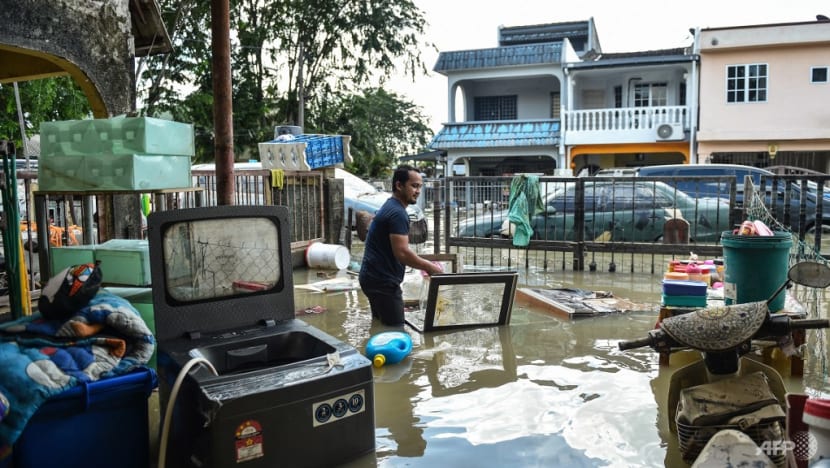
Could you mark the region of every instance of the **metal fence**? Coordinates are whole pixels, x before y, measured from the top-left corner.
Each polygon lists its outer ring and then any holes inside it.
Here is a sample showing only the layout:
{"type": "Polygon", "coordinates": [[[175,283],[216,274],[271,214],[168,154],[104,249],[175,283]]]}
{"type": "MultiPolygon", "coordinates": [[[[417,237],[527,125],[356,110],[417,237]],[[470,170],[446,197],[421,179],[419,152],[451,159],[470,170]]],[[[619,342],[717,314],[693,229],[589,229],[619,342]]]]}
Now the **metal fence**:
{"type": "MultiPolygon", "coordinates": [[[[234,202],[238,205],[281,205],[289,208],[292,247],[324,238],[324,218],[325,202],[323,190],[323,174],[319,172],[285,172],[275,178],[270,170],[249,170],[235,170],[234,177],[234,202]]],[[[202,189],[189,194],[181,206],[217,206],[216,176],[214,170],[192,170],[193,186],[202,189]]]]}
{"type": "MultiPolygon", "coordinates": [[[[530,217],[532,230],[527,245],[516,245],[515,227],[504,221],[509,212],[512,177],[460,177],[429,180],[422,193],[433,227],[435,252],[460,254],[471,268],[494,269],[534,268],[541,270],[599,270],[656,273],[663,272],[668,258],[721,257],[720,233],[736,228],[744,219],[765,219],[744,204],[743,182],[728,176],[695,177],[613,177],[571,178],[539,177],[539,194],[545,205],[544,212],[530,217]],[[680,217],[688,223],[687,233],[677,230],[677,223],[666,222],[680,217]]],[[[762,206],[771,213],[770,222],[776,229],[794,231],[804,243],[819,252],[830,251],[830,206],[830,195],[824,187],[830,176],[822,175],[766,176],[759,190],[764,193],[762,206]]]]}
{"type": "MultiPolygon", "coordinates": [[[[512,177],[458,177],[427,179],[420,200],[430,220],[429,246],[433,253],[457,253],[473,269],[532,268],[543,270],[599,270],[656,273],[664,270],[666,258],[688,258],[692,253],[704,257],[722,256],[718,232],[732,229],[745,219],[763,219],[775,228],[794,231],[803,242],[821,253],[830,251],[830,200],[827,187],[830,175],[768,175],[752,190],[762,202],[744,207],[743,183],[730,177],[595,177],[587,178],[539,177],[539,194],[545,205],[544,211],[532,217],[530,238],[526,245],[516,245],[516,227],[504,222],[510,205],[512,177]],[[666,221],[679,217],[688,222],[688,241],[676,239],[677,231],[670,231],[672,238],[666,239],[666,221]],[[683,192],[673,187],[685,183],[683,192]]],[[[242,170],[234,172],[235,203],[241,205],[270,204],[288,206],[291,218],[293,248],[325,237],[326,202],[324,192],[324,174],[320,172],[287,172],[277,179],[267,170],[242,170]]],[[[166,209],[217,205],[215,172],[194,170],[192,174],[195,190],[164,195],[166,209]]]]}

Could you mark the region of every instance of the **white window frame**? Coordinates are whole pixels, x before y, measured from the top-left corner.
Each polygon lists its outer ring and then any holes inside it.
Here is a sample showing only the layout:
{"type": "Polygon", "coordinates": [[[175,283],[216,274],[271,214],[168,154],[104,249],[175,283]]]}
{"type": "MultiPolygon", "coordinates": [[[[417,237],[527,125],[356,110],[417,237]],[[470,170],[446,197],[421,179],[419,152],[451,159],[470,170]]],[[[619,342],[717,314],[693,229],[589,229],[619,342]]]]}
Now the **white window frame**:
{"type": "Polygon", "coordinates": [[[766,63],[753,63],[749,64],[727,65],[725,77],[726,102],[734,104],[737,103],[754,103],[758,102],[762,103],[768,101],[769,87],[769,65],[766,63]],[[730,70],[735,70],[735,76],[730,76],[730,70]],[[734,81],[735,87],[729,87],[734,81]],[[749,97],[755,92],[755,98],[749,97]],[[763,98],[758,97],[759,94],[763,94],[763,98]]]}
{"type": "Polygon", "coordinates": [[[668,83],[664,82],[656,82],[654,83],[639,83],[634,85],[632,100],[634,107],[658,107],[668,105],[668,83]]]}
{"type": "Polygon", "coordinates": [[[811,67],[810,72],[810,84],[825,84],[830,83],[830,67],[826,66],[817,66],[815,67],[811,67]],[[814,71],[822,69],[825,71],[825,81],[816,81],[814,78],[814,71]]]}

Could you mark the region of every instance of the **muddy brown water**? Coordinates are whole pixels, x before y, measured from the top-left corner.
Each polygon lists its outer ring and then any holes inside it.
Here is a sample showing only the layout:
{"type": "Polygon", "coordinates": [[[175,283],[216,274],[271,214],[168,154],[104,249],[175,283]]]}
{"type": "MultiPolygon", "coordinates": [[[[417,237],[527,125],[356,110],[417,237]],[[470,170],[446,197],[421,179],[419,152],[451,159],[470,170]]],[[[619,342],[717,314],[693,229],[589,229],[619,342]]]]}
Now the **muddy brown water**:
{"type": "MultiPolygon", "coordinates": [[[[520,286],[603,290],[641,304],[640,310],[577,320],[560,319],[541,310],[514,305],[509,326],[421,334],[409,328],[415,346],[411,356],[399,364],[374,369],[376,451],[344,465],[351,468],[378,467],[503,467],[507,466],[572,467],[683,467],[676,435],[669,431],[666,397],[670,377],[675,370],[698,359],[696,352],[682,352],[672,355],[669,366],[660,366],[657,354],[648,349],[619,352],[618,341],[642,338],[656,323],[661,292],[660,275],[598,272],[543,272],[518,269],[520,286]]],[[[296,310],[312,309],[320,313],[302,314],[298,318],[363,351],[370,336],[389,329],[372,320],[367,299],[358,288],[343,292],[315,292],[302,286],[329,279],[357,279],[347,273],[302,268],[294,271],[296,310]]],[[[787,359],[776,352],[771,363],[784,374],[788,392],[806,392],[814,396],[830,396],[826,367],[826,341],[824,333],[809,331],[804,377],[789,377],[787,359]]],[[[157,440],[158,405],[156,393],[151,400],[151,440],[157,440]]],[[[826,318],[823,299],[816,312],[826,318]]],[[[352,248],[352,259],[359,259],[359,250],[352,248]]]]}
{"type": "MultiPolygon", "coordinates": [[[[413,355],[402,363],[375,370],[376,452],[348,463],[348,467],[399,466],[493,466],[606,466],[617,467],[684,466],[677,449],[677,436],[668,430],[666,404],[667,385],[674,370],[697,359],[697,352],[683,352],[672,355],[669,366],[659,366],[657,354],[648,349],[619,352],[618,341],[641,338],[656,324],[661,288],[659,275],[597,272],[520,272],[520,283],[607,291],[641,304],[641,310],[577,320],[562,319],[536,309],[514,305],[509,326],[424,334],[410,330],[414,343],[413,355]]],[[[359,290],[323,294],[297,288],[295,298],[298,310],[318,306],[326,311],[299,318],[362,350],[370,336],[387,329],[371,318],[367,300],[359,290]]],[[[828,390],[824,367],[826,358],[824,334],[809,332],[810,354],[803,377],[789,377],[786,357],[775,353],[772,363],[784,373],[787,390],[819,395],[828,390]]],[[[313,283],[325,279],[318,270],[296,270],[295,284],[313,283]]],[[[337,276],[349,276],[342,270],[337,276]]]]}

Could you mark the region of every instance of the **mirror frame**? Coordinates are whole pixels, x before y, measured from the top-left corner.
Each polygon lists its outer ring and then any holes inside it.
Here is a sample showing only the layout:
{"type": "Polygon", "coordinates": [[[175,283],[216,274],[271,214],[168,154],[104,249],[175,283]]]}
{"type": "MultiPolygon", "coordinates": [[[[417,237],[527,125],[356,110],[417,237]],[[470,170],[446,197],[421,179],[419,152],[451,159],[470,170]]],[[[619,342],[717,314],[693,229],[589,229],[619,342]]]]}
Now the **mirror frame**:
{"type": "Polygon", "coordinates": [[[788,279],[794,283],[807,287],[818,288],[825,288],[830,286],[830,267],[825,263],[813,261],[801,261],[791,266],[788,272],[788,279]]]}
{"type": "Polygon", "coordinates": [[[426,309],[418,312],[424,312],[423,327],[405,317],[405,323],[419,332],[423,332],[504,325],[509,323],[518,279],[518,272],[513,271],[509,272],[482,272],[434,275],[430,277],[430,281],[427,300],[426,309]],[[444,286],[466,284],[498,284],[503,286],[503,291],[498,319],[493,322],[483,322],[447,325],[436,325],[435,321],[437,300],[440,289],[444,286]]]}

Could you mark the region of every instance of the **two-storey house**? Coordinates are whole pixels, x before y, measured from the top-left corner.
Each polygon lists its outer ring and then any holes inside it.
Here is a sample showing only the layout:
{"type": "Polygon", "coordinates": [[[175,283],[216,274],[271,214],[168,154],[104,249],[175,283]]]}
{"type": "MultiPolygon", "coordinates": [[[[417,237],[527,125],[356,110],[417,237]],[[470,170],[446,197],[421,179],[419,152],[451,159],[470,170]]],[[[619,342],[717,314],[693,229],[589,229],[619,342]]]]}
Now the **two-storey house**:
{"type": "Polygon", "coordinates": [[[553,174],[567,168],[562,152],[561,123],[562,95],[565,81],[562,62],[602,53],[592,18],[587,21],[498,28],[498,47],[472,50],[441,52],[433,70],[448,78],[448,120],[430,144],[431,149],[446,153],[446,168],[464,164],[466,175],[501,175],[522,172],[553,174]]]}
{"type": "Polygon", "coordinates": [[[433,70],[448,77],[448,120],[430,144],[431,149],[445,153],[447,168],[463,163],[467,175],[503,175],[521,172],[549,174],[594,173],[598,168],[689,162],[691,158],[694,126],[696,119],[696,87],[691,85],[696,75],[696,59],[685,49],[676,49],[629,53],[603,54],[592,18],[586,21],[499,28],[499,44],[496,48],[441,52],[433,70]]]}
{"type": "Polygon", "coordinates": [[[692,151],[691,143],[696,113],[696,89],[693,85],[696,71],[696,58],[683,48],[627,53],[601,54],[588,60],[580,60],[564,64],[566,89],[564,94],[562,136],[567,161],[575,174],[591,174],[602,168],[681,163],[689,162],[692,151]]]}
{"type": "Polygon", "coordinates": [[[830,58],[830,21],[819,20],[810,22],[755,25],[702,29],[696,32],[695,48],[700,57],[700,127],[696,137],[698,158],[702,162],[733,163],[757,166],[793,166],[823,172],[830,170],[830,58]]]}

